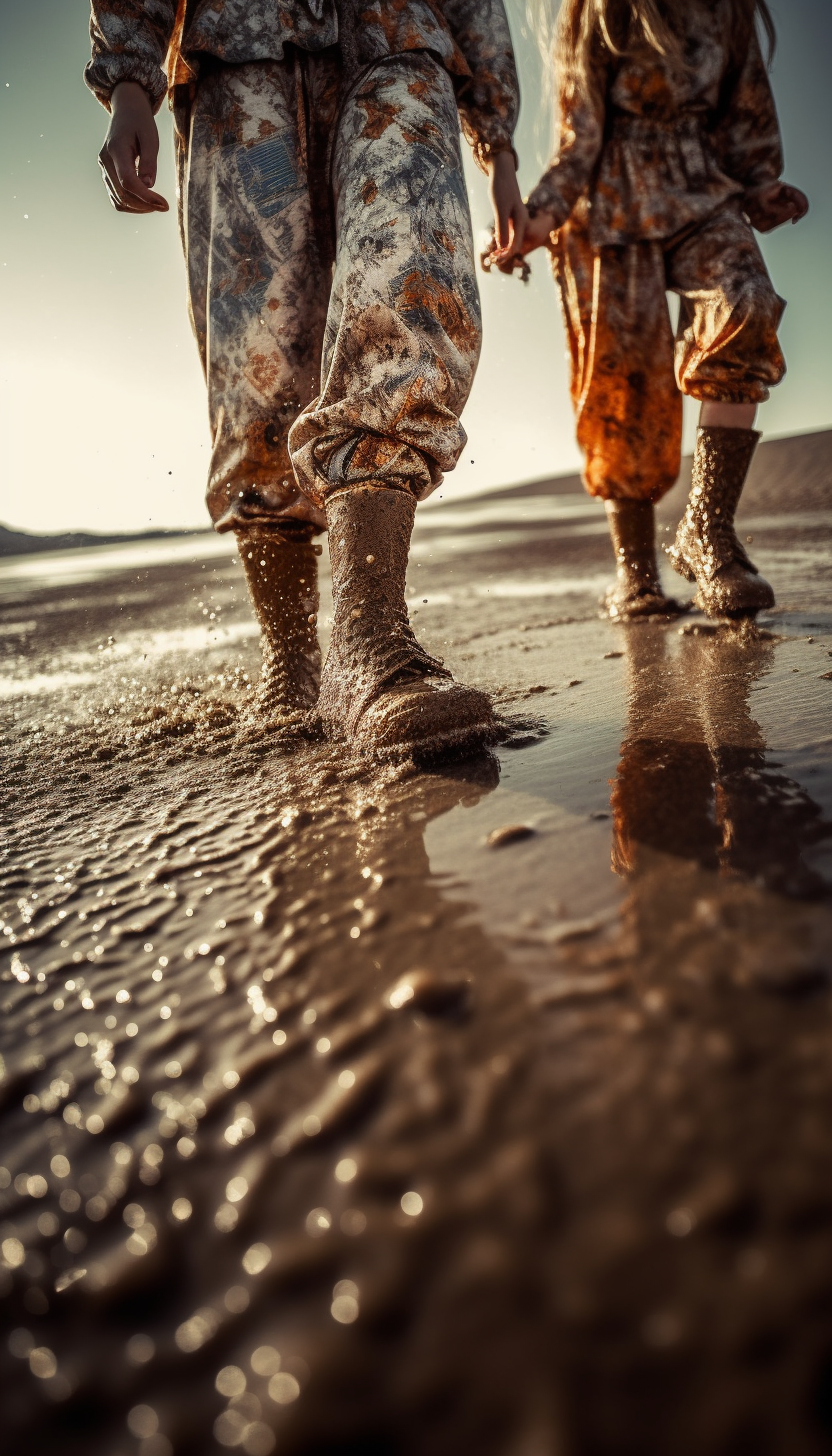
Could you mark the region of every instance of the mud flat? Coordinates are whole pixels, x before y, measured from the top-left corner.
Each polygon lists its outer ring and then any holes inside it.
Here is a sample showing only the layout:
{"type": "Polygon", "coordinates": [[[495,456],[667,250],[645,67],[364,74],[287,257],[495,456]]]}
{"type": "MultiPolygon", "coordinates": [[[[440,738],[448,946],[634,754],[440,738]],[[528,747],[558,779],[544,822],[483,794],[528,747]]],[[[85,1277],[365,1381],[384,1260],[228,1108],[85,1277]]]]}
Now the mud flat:
{"type": "Polygon", "coordinates": [[[310,740],[285,748],[239,729],[258,656],[241,573],[226,542],[210,537],[8,559],[0,567],[3,738],[3,1134],[0,1158],[0,1292],[5,1450],[84,1456],[205,1456],[224,1449],[303,1456],[822,1456],[832,1445],[832,562],[831,436],[816,435],[763,448],[742,523],[779,602],[755,633],[711,629],[701,617],[616,628],[595,615],[610,563],[602,511],[565,480],[420,511],[410,582],[416,629],[462,678],[493,690],[510,726],[495,753],[440,766],[378,770],[310,740]]]}

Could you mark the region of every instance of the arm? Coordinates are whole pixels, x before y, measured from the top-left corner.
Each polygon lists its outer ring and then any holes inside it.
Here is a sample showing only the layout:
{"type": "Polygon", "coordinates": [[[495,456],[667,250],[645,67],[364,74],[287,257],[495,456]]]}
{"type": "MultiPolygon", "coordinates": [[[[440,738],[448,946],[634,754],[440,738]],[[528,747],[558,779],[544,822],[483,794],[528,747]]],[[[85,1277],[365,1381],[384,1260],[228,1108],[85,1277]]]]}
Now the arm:
{"type": "Polygon", "coordinates": [[[488,176],[495,221],[495,243],[501,254],[516,255],[521,249],[527,216],[516,178],[516,159],[512,143],[519,107],[519,87],[510,33],[502,0],[443,0],[443,14],[471,73],[458,89],[458,101],[463,130],[472,145],[477,163],[488,176]]]}
{"type": "Polygon", "coordinates": [[[112,93],[121,82],[136,82],[145,90],[154,111],[158,110],[168,88],[163,68],[177,18],[177,0],[92,0],[90,26],[92,57],[85,70],[86,83],[106,108],[110,109],[112,93]]]}
{"type": "MultiPolygon", "coordinates": [[[[566,221],[578,200],[589,188],[603,146],[605,117],[606,67],[599,57],[591,87],[579,90],[571,80],[565,81],[560,86],[559,105],[558,144],[554,160],[529,197],[528,204],[532,220],[541,222],[534,234],[554,232],[566,221]]],[[[531,246],[546,240],[541,234],[531,246]]]]}
{"type": "Polygon", "coordinates": [[[167,212],[168,204],[164,197],[152,190],[155,182],[159,142],[151,101],[146,91],[135,81],[122,81],[114,89],[111,96],[111,122],[99,159],[105,187],[116,211],[134,213],[167,212]]]}
{"type": "Polygon", "coordinates": [[[739,182],[749,191],[779,179],[783,169],[783,157],[780,131],[770,82],[756,33],[752,30],[745,60],[727,94],[723,97],[720,118],[714,133],[714,141],[723,169],[728,176],[739,182]]]}
{"type": "Polygon", "coordinates": [[[527,254],[542,246],[551,246],[552,236],[566,221],[580,197],[589,187],[603,147],[608,58],[599,51],[596,59],[592,87],[579,89],[571,82],[562,84],[559,99],[559,127],[558,146],[553,162],[527,200],[527,221],[517,244],[512,251],[492,245],[481,258],[486,271],[493,265],[505,273],[519,271],[525,282],[530,270],[523,260],[527,254]]]}
{"type": "Polygon", "coordinates": [[[789,220],[796,222],[808,211],[808,201],[800,190],[780,181],[783,165],[782,143],[774,99],[767,71],[756,33],[752,30],[745,60],[723,104],[723,113],[714,135],[717,151],[725,173],[745,187],[743,206],[751,222],[759,231],[766,232],[789,220]]]}
{"type": "Polygon", "coordinates": [[[476,161],[483,171],[489,171],[489,160],[502,152],[512,152],[512,140],[519,109],[519,88],[512,44],[503,0],[443,0],[441,10],[470,71],[470,76],[456,89],[463,130],[473,148],[476,161]]]}

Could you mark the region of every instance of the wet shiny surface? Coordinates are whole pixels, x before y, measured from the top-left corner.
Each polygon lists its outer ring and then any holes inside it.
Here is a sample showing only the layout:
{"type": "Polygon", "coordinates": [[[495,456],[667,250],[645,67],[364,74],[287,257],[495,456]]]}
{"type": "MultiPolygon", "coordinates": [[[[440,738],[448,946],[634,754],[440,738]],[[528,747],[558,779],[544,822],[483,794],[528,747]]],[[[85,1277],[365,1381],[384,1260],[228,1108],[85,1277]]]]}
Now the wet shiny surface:
{"type": "Polygon", "coordinates": [[[496,1456],[825,1453],[832,1438],[832,1135],[826,1110],[832,1085],[832,634],[829,495],[790,496],[785,527],[761,483],[744,522],[782,605],[753,633],[711,629],[701,617],[620,628],[596,619],[595,598],[610,572],[600,508],[567,490],[444,505],[422,511],[410,579],[417,631],[464,679],[493,689],[504,711],[526,721],[497,753],[440,767],[379,770],[310,741],[282,748],[238,726],[258,654],[240,570],[226,546],[178,559],[77,556],[0,565],[5,856],[3,867],[3,1121],[0,1234],[5,1422],[12,1449],[124,1456],[212,1453],[492,1453],[496,1456]]]}

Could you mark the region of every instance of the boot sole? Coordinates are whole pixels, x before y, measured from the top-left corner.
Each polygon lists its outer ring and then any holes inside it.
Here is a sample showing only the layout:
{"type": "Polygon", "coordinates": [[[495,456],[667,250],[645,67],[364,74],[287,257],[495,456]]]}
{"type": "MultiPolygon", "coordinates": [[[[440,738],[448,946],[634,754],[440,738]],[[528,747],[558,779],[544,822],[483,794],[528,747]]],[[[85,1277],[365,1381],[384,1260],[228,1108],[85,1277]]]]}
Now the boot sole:
{"type": "Polygon", "coordinates": [[[469,725],[465,728],[436,732],[421,739],[414,739],[386,744],[368,742],[362,743],[347,738],[341,730],[334,731],[320,718],[317,725],[325,738],[332,743],[343,744],[349,742],[352,752],[360,757],[370,758],[379,762],[389,762],[413,759],[424,762],[480,750],[491,746],[498,742],[501,735],[499,725],[493,720],[469,725]]]}
{"type": "Polygon", "coordinates": [[[695,606],[711,619],[725,619],[735,621],[745,620],[755,617],[761,611],[770,610],[775,604],[775,599],[773,593],[765,600],[755,603],[751,603],[730,608],[717,606],[710,604],[697,593],[694,599],[695,606]]]}
{"type": "Polygon", "coordinates": [[[474,752],[493,745],[499,738],[499,729],[495,722],[482,722],[465,728],[436,733],[425,739],[401,745],[369,750],[373,755],[383,761],[389,761],[398,757],[415,759],[423,763],[474,752]]]}

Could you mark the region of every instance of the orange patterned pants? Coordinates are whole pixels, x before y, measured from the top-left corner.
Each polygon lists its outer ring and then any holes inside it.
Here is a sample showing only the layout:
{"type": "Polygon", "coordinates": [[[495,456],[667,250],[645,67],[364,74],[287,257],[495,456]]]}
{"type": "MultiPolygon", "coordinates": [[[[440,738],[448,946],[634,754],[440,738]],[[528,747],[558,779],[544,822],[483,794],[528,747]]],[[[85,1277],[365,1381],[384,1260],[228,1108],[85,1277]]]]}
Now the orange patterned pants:
{"type": "Polygon", "coordinates": [[[559,232],[553,256],[553,269],[561,300],[571,355],[571,392],[577,420],[577,440],[585,456],[584,482],[589,493],[605,499],[660,499],[676,481],[680,469],[683,393],[697,399],[737,403],[763,402],[786,369],[776,334],[785,305],[773,288],[752,229],[738,210],[725,210],[673,238],[592,250],[584,222],[571,220],[559,232]],[[667,291],[678,294],[681,306],[675,338],[667,305],[667,291]]]}

